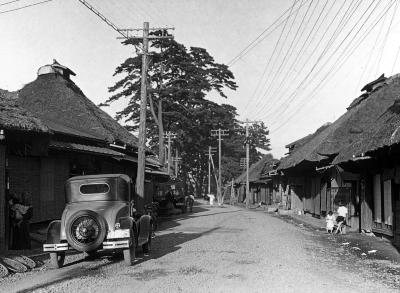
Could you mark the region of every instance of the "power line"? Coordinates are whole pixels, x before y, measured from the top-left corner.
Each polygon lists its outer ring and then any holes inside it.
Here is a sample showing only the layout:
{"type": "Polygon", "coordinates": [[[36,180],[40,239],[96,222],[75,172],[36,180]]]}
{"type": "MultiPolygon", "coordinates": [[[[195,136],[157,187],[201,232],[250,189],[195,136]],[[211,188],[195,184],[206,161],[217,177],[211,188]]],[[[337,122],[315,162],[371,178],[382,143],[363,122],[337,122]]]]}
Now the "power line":
{"type": "MultiPolygon", "coordinates": [[[[325,5],[324,3],[323,7],[319,13],[316,20],[313,25],[307,37],[305,42],[307,42],[314,32],[314,30],[320,19],[325,9],[328,2],[329,1],[325,0],[325,5]]],[[[268,92],[268,87],[266,86],[265,89],[261,95],[259,101],[260,101],[265,97],[268,92]]],[[[256,115],[260,114],[265,108],[268,104],[267,103],[263,106],[257,109],[256,115]]],[[[320,25],[317,30],[316,29],[315,34],[318,32],[320,25]]],[[[318,4],[317,2],[317,5],[314,7],[316,8],[318,4]]],[[[271,81],[270,85],[272,83],[271,81]]],[[[264,84],[266,85],[268,84],[264,84]]],[[[310,42],[311,44],[311,41],[310,42]]]]}
{"type": "MultiPolygon", "coordinates": [[[[104,22],[125,38],[129,37],[128,36],[128,33],[124,33],[113,23],[109,20],[88,2],[84,0],[77,0],[81,3],[87,8],[91,11],[96,15],[104,22]]],[[[52,0],[48,0],[50,1],[52,0]]]]}
{"type": "MultiPolygon", "coordinates": [[[[326,44],[316,63],[317,65],[322,58],[329,50],[336,39],[339,35],[338,33],[346,26],[351,17],[354,13],[358,7],[361,2],[358,2],[358,5],[351,8],[352,2],[340,20],[338,25],[335,30],[326,44]]],[[[308,60],[311,60],[311,58],[317,50],[320,44],[322,44],[322,39],[316,46],[311,54],[306,59],[299,68],[305,68],[308,60]]],[[[327,27],[323,35],[327,35],[329,29],[338,15],[338,12],[327,27]]],[[[272,112],[274,113],[272,117],[268,117],[274,119],[277,113],[271,109],[264,114],[268,115],[272,112]]],[[[314,37],[312,39],[307,46],[307,48],[310,46],[314,37]]],[[[315,30],[318,31],[320,26],[315,30]]],[[[274,107],[277,108],[279,104],[274,107]]],[[[300,82],[299,86],[302,84],[300,82]]],[[[257,115],[261,112],[259,111],[257,115]]],[[[296,79],[292,81],[294,82],[296,79]]],[[[288,83],[291,84],[293,83],[288,83]]]]}
{"type": "MultiPolygon", "coordinates": [[[[386,7],[386,10],[382,11],[383,15],[379,16],[375,23],[370,26],[368,31],[364,32],[364,33],[358,41],[358,43],[354,45],[351,49],[350,53],[348,53],[344,58],[340,58],[343,54],[336,60],[341,60],[341,62],[335,62],[336,66],[332,66],[330,70],[315,88],[310,96],[311,98],[306,102],[302,105],[302,109],[307,104],[314,98],[315,98],[317,90],[332,72],[335,68],[336,69],[335,74],[337,71],[347,60],[364,40],[368,34],[372,31],[382,18],[382,17],[386,15],[395,2],[391,2],[393,3],[389,3],[386,7]]],[[[285,125],[299,113],[299,111],[295,110],[292,115],[288,115],[288,119],[287,119],[281,124],[278,127],[270,131],[276,131],[283,127],[285,125]]],[[[364,22],[363,26],[366,23],[364,22]]]]}
{"type": "MultiPolygon", "coordinates": [[[[352,44],[352,42],[358,34],[359,32],[368,20],[369,18],[378,6],[379,2],[371,12],[353,37],[346,47],[338,57],[329,70],[325,75],[323,78],[316,87],[315,87],[310,95],[307,95],[310,97],[308,101],[303,104],[303,106],[309,102],[320,86],[327,78],[332,72],[334,69],[338,67],[338,64],[343,64],[345,59],[346,60],[352,53],[349,56],[348,54],[346,59],[342,58],[343,55],[351,44],[352,44]]],[[[291,120],[295,115],[291,116],[289,114],[288,118],[289,117],[284,123],[285,124],[291,120]]],[[[294,96],[293,95],[290,99],[289,104],[296,97],[294,96]]],[[[351,33],[355,26],[353,26],[352,30],[348,33],[346,37],[351,33]]],[[[333,58],[333,54],[331,54],[328,59],[330,61],[332,56],[333,58]]],[[[368,11],[370,7],[371,6],[369,6],[363,15],[368,11]]],[[[322,69],[321,67],[316,74],[317,75],[322,69]]],[[[287,109],[284,109],[281,113],[285,113],[287,109]]],[[[324,67],[327,63],[327,60],[323,65],[324,67]]],[[[357,48],[353,46],[354,50],[352,52],[357,48]]],[[[362,20],[363,16],[359,19],[362,20]]],[[[310,84],[313,80],[313,78],[310,82],[310,84]]],[[[343,40],[341,44],[342,44],[344,40],[343,40]]],[[[278,129],[280,128],[282,127],[278,127],[278,129]]],[[[358,42],[357,47],[359,44],[358,42]]],[[[298,104],[301,105],[301,103],[298,104]]],[[[381,17],[379,20],[380,21],[381,17]]],[[[370,32],[369,30],[368,33],[370,32]]],[[[335,52],[337,51],[336,49],[335,52]]]]}
{"type": "MultiPolygon", "coordinates": [[[[285,44],[290,34],[294,24],[297,18],[299,10],[297,10],[291,23],[287,33],[281,47],[280,51],[281,53],[284,49],[285,44]]],[[[266,91],[275,79],[277,73],[280,70],[282,63],[281,64],[275,72],[275,74],[272,79],[270,77],[271,75],[268,76],[264,83],[264,85],[266,89],[265,91],[261,91],[261,94],[266,91]],[[268,84],[269,81],[269,86],[268,84]]],[[[276,60],[277,62],[278,58],[275,58],[273,64],[271,68],[271,70],[275,68],[276,60]]],[[[293,6],[294,8],[295,3],[294,1],[292,8],[293,6]]],[[[285,24],[285,27],[286,27],[288,20],[285,24]]],[[[293,41],[290,46],[291,47],[293,43],[293,41]]],[[[284,58],[284,60],[287,55],[287,53],[284,58]]],[[[301,5],[303,2],[302,0],[301,5]]],[[[283,32],[285,28],[282,31],[283,32]]],[[[290,50],[290,49],[291,48],[287,49],[290,50]]],[[[264,95],[263,95],[261,96],[266,96],[264,95]]],[[[260,102],[259,100],[258,104],[260,102]]]]}
{"type": "Polygon", "coordinates": [[[391,71],[391,76],[393,74],[394,68],[397,61],[400,50],[400,45],[399,47],[396,54],[395,61],[394,60],[393,65],[391,71]]]}
{"type": "MultiPolygon", "coordinates": [[[[0,11],[0,14],[3,14],[15,11],[24,9],[30,7],[46,3],[54,0],[46,0],[44,1],[43,1],[32,4],[27,5],[20,7],[8,10],[2,11],[0,11]]],[[[7,3],[1,4],[4,5],[10,3],[12,3],[12,1],[7,3]]],[[[13,2],[19,1],[20,0],[17,0],[13,2]]]]}
{"type": "Polygon", "coordinates": [[[7,2],[3,3],[0,3],[0,6],[2,6],[13,3],[18,2],[23,0],[14,0],[12,1],[7,2]]]}
{"type": "MultiPolygon", "coordinates": [[[[322,52],[315,63],[311,69],[292,93],[288,97],[283,104],[282,111],[279,112],[279,114],[284,114],[287,110],[287,108],[290,104],[296,97],[297,93],[301,88],[301,87],[310,77],[316,68],[319,62],[325,54],[322,52]]],[[[372,6],[373,2],[372,2],[368,7],[363,13],[355,25],[353,25],[349,32],[348,32],[344,38],[336,48],[329,56],[326,61],[322,64],[321,68],[315,73],[314,78],[307,83],[311,83],[315,77],[331,59],[345,42],[349,36],[353,33],[353,31],[361,20],[362,20],[364,16],[372,6]]],[[[354,39],[355,37],[360,31],[378,6],[379,2],[372,10],[362,24],[353,37],[353,39],[349,42],[344,50],[346,50],[354,39]]],[[[342,51],[342,55],[343,53],[345,51],[342,51]]]]}
{"type": "Polygon", "coordinates": [[[265,65],[262,76],[261,77],[258,82],[256,87],[252,95],[248,101],[246,107],[247,109],[250,102],[255,95],[266,73],[272,59],[275,54],[276,51],[282,37],[284,31],[286,27],[288,21],[292,13],[294,7],[296,3],[296,1],[294,1],[293,4],[290,9],[289,15],[286,19],[283,29],[282,29],[277,41],[270,56],[265,65]]]}
{"type": "Polygon", "coordinates": [[[376,71],[378,72],[379,70],[380,64],[382,57],[383,53],[388,37],[390,31],[394,18],[395,15],[398,7],[398,1],[396,1],[396,3],[392,17],[387,30],[385,36],[383,43],[381,47],[380,55],[378,60],[377,69],[376,71]]]}
{"type": "MultiPolygon", "coordinates": [[[[290,11],[291,11],[291,8],[289,8],[270,25],[265,29],[252,41],[233,58],[227,63],[228,66],[232,66],[245,55],[251,51],[253,49],[262,41],[280,26],[283,22],[287,21],[287,19],[291,17],[290,13],[285,19],[281,19],[290,11]],[[269,33],[268,31],[275,25],[276,25],[269,33]]],[[[301,5],[305,5],[305,3],[309,1],[309,0],[306,1],[306,2],[301,5]]],[[[297,9],[301,9],[300,5],[297,9]]],[[[293,1],[297,3],[298,0],[293,1]]]]}
{"type": "MultiPolygon", "coordinates": [[[[282,62],[280,68],[279,66],[277,73],[276,71],[270,83],[270,87],[269,85],[265,90],[263,95],[262,98],[266,97],[267,99],[270,94],[273,87],[274,82],[278,76],[278,75],[281,71],[282,66],[286,59],[289,51],[288,50],[282,62]]],[[[320,13],[317,19],[315,24],[317,24],[323,13],[325,9],[327,4],[328,4],[328,0],[326,0],[320,13]]],[[[319,26],[318,27],[315,31],[315,33],[312,38],[310,42],[310,43],[313,41],[319,30],[320,29],[323,22],[320,22],[319,26]]],[[[335,3],[335,1],[332,1],[332,5],[327,12],[327,15],[332,8],[335,3]]],[[[262,111],[261,109],[265,108],[266,105],[263,106],[265,107],[259,108],[258,113],[258,114],[262,111]]],[[[276,88],[271,96],[273,97],[276,91],[276,88]]]]}
{"type": "MultiPolygon", "coordinates": [[[[301,22],[295,35],[297,36],[301,28],[302,30],[298,39],[298,41],[300,41],[303,35],[303,34],[306,30],[306,28],[311,19],[317,5],[314,8],[310,17],[307,21],[306,25],[303,28],[303,24],[313,3],[315,1],[313,0],[312,0],[307,8],[306,12],[305,13],[302,18],[301,22]]],[[[292,48],[294,42],[296,38],[296,36],[292,41],[291,45],[290,46],[285,55],[284,60],[286,59],[286,58],[289,54],[290,48],[292,48]]],[[[289,66],[289,67],[286,74],[285,75],[286,77],[289,73],[291,68],[293,68],[293,66],[289,66]]],[[[286,78],[282,78],[280,86],[278,86],[278,88],[280,87],[285,79],[286,78]]],[[[260,104],[262,99],[258,99],[257,105],[261,105],[260,104]]],[[[278,70],[279,72],[283,63],[281,63],[281,65],[278,70]]],[[[293,59],[296,60],[297,58],[293,59]]],[[[257,108],[259,106],[256,106],[256,107],[257,108]]]]}
{"type": "MultiPolygon", "coordinates": [[[[353,7],[354,0],[347,8],[338,25],[330,38],[324,48],[321,54],[323,56],[329,50],[331,46],[338,36],[338,32],[340,32],[343,27],[345,27],[347,23],[350,19],[359,5],[361,0],[358,0],[358,4],[353,7]]],[[[295,63],[291,66],[293,67],[297,66],[298,60],[301,59],[300,55],[303,50],[304,46],[310,38],[310,36],[313,41],[314,37],[311,37],[313,31],[317,24],[317,21],[316,21],[302,46],[300,51],[296,58],[295,63]]],[[[317,50],[316,50],[322,42],[321,40],[316,46],[312,52],[305,60],[299,68],[305,68],[307,63],[311,58],[317,50]]],[[[327,35],[329,29],[333,22],[337,18],[338,13],[336,13],[335,17],[334,17],[323,34],[323,35],[327,35]]],[[[286,83],[290,85],[294,84],[297,79],[296,77],[301,75],[297,75],[293,81],[286,83]]],[[[264,110],[265,106],[259,109],[256,115],[260,114],[264,110]]],[[[273,108],[272,108],[264,114],[268,115],[273,112],[273,108]]],[[[310,41],[306,47],[306,51],[310,45],[311,45],[312,41],[310,41]]],[[[275,107],[276,108],[282,104],[276,104],[275,107]]],[[[319,26],[317,30],[318,31],[320,26],[319,26]]],[[[319,18],[321,16],[320,12],[319,18]]]]}

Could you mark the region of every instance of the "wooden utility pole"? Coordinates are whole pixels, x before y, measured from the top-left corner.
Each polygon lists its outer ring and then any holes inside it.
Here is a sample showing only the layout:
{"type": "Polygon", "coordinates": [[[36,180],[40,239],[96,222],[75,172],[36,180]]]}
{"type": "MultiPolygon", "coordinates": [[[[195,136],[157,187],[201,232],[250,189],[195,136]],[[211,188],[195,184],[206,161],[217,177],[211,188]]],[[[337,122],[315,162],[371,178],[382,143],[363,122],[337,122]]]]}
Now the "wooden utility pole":
{"type": "Polygon", "coordinates": [[[250,121],[247,119],[241,123],[245,123],[245,131],[246,155],[246,208],[249,208],[250,206],[250,197],[249,178],[249,150],[250,146],[249,137],[249,124],[258,123],[260,122],[258,121],[250,121]]]}
{"type": "Polygon", "coordinates": [[[136,181],[136,192],[138,196],[136,209],[140,212],[143,212],[144,208],[144,188],[145,166],[146,123],[147,89],[147,70],[148,64],[147,60],[149,39],[159,39],[166,38],[170,39],[174,37],[170,35],[154,36],[149,36],[149,32],[162,30],[164,32],[173,28],[149,28],[149,22],[144,22],[142,29],[121,29],[119,28],[85,0],[77,0],[99,17],[103,21],[122,36],[116,39],[143,39],[142,65],[141,80],[141,94],[140,111],[139,134],[138,157],[138,167],[136,181]],[[143,31],[143,36],[139,37],[130,35],[131,32],[137,32],[139,31],[143,31]]]}
{"type": "Polygon", "coordinates": [[[143,44],[142,61],[141,84],[141,94],[140,111],[139,134],[138,157],[138,165],[136,181],[136,193],[138,196],[137,205],[137,209],[140,211],[144,210],[144,189],[145,167],[145,153],[146,131],[146,119],[147,97],[147,71],[148,65],[147,58],[148,54],[149,30],[149,23],[144,21],[143,30],[143,44]]]}
{"type": "MultiPolygon", "coordinates": [[[[136,186],[135,186],[137,197],[136,208],[139,212],[143,212],[145,200],[144,188],[145,170],[145,154],[146,132],[146,121],[147,99],[147,85],[148,57],[149,39],[172,38],[172,36],[149,36],[150,29],[152,31],[160,30],[163,28],[149,28],[149,23],[144,21],[143,29],[119,29],[118,31],[128,39],[142,39],[142,61],[141,84],[140,118],[138,140],[139,138],[138,149],[138,164],[136,182],[136,186]],[[128,34],[133,31],[143,31],[143,37],[131,36],[128,34]]],[[[168,28],[164,28],[166,31],[168,28]]]]}
{"type": "Polygon", "coordinates": [[[217,150],[213,147],[209,146],[207,154],[208,154],[208,194],[212,193],[211,192],[211,168],[212,156],[216,151],[217,150]]]}
{"type": "Polygon", "coordinates": [[[180,162],[182,158],[178,156],[180,155],[179,154],[178,149],[175,149],[175,158],[173,159],[175,163],[175,176],[177,179],[178,175],[179,167],[179,162],[180,162]]]}
{"type": "Polygon", "coordinates": [[[168,173],[170,176],[171,172],[172,159],[171,154],[171,140],[176,138],[176,134],[173,133],[169,131],[165,133],[165,136],[168,141],[168,152],[167,157],[168,169],[168,173]]]}
{"type": "MultiPolygon", "coordinates": [[[[211,136],[218,136],[219,150],[219,165],[218,174],[218,187],[217,198],[220,200],[222,197],[222,178],[221,174],[222,168],[222,159],[221,161],[222,155],[222,136],[227,136],[229,130],[220,129],[220,128],[216,130],[211,130],[211,136]]],[[[219,204],[221,204],[220,201],[219,204]]]]}

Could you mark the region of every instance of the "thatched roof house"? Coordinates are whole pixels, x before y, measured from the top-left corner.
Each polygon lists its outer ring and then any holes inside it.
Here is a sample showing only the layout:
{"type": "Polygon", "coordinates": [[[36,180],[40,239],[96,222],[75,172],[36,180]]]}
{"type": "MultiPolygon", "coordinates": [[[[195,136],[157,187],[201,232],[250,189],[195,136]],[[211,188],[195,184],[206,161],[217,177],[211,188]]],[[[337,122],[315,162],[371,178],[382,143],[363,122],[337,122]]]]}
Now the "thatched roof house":
{"type": "Polygon", "coordinates": [[[109,143],[115,143],[137,149],[137,138],[130,133],[105,112],[100,109],[86,97],[77,85],[70,79],[70,75],[75,75],[71,70],[66,67],[61,65],[55,61],[50,65],[45,65],[38,70],[38,76],[36,80],[23,87],[18,93],[18,100],[19,104],[41,120],[49,129],[55,133],[78,137],[92,140],[105,141],[109,143]]]}
{"type": "Polygon", "coordinates": [[[316,147],[323,141],[328,134],[328,130],[331,125],[330,123],[327,123],[318,128],[316,132],[301,139],[296,142],[298,142],[296,148],[293,149],[287,157],[282,158],[280,163],[277,169],[282,170],[295,167],[301,164],[306,165],[310,162],[317,161],[321,161],[328,158],[325,156],[323,156],[315,152],[316,147]]]}
{"type": "Polygon", "coordinates": [[[359,154],[380,145],[387,145],[390,141],[393,130],[396,126],[397,122],[390,122],[390,120],[395,120],[393,113],[397,112],[396,100],[400,93],[399,77],[395,76],[387,78],[382,75],[376,80],[363,87],[367,92],[355,99],[347,109],[349,110],[327,127],[318,130],[309,141],[286,158],[282,162],[278,169],[287,169],[297,166],[301,163],[312,162],[312,167],[316,163],[326,164],[335,163],[350,159],[355,153],[359,154]],[[371,135],[375,135],[376,140],[370,140],[371,135]],[[386,137],[386,142],[381,138],[386,137]]]}
{"type": "Polygon", "coordinates": [[[371,96],[370,98],[371,107],[375,107],[379,104],[383,104],[379,111],[374,111],[369,118],[371,120],[368,126],[358,139],[341,150],[339,154],[332,163],[336,164],[357,159],[361,156],[368,153],[382,148],[387,147],[400,143],[400,74],[387,79],[375,96],[371,96]]]}
{"type": "Polygon", "coordinates": [[[17,102],[17,94],[13,92],[9,92],[5,90],[0,90],[0,129],[7,130],[13,130],[24,131],[37,132],[48,133],[50,129],[31,113],[20,106],[17,102]]]}
{"type": "MultiPolygon", "coordinates": [[[[263,157],[257,162],[253,164],[249,167],[249,182],[257,183],[262,181],[262,175],[273,169],[273,166],[276,161],[271,155],[266,155],[263,157]]],[[[246,184],[246,171],[239,176],[234,180],[234,183],[238,185],[239,184],[246,184]]]]}

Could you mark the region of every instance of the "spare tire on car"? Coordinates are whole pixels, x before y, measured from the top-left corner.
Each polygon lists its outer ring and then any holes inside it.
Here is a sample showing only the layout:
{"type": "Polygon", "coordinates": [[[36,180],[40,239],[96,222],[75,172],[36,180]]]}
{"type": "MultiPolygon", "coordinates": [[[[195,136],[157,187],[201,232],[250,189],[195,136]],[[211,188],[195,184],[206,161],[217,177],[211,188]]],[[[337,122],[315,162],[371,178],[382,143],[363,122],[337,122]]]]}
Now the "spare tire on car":
{"type": "Polygon", "coordinates": [[[65,231],[67,240],[70,245],[75,249],[79,251],[86,252],[94,251],[99,248],[105,238],[107,231],[107,224],[104,218],[95,212],[90,210],[81,210],[70,216],[66,224],[65,231]]]}

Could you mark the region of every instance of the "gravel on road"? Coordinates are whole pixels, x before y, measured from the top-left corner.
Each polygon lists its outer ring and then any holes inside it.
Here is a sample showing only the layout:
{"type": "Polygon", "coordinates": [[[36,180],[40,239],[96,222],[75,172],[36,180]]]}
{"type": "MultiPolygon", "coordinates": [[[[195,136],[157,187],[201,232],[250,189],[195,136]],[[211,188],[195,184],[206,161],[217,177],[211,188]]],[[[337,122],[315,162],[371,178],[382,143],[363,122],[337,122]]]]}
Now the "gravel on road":
{"type": "Polygon", "coordinates": [[[109,255],[102,254],[100,258],[95,260],[87,260],[82,253],[68,255],[66,267],[57,270],[49,269],[47,261],[42,266],[24,274],[16,274],[0,280],[0,292],[7,292],[320,292],[324,291],[359,292],[399,292],[399,264],[373,261],[361,258],[346,248],[331,235],[324,235],[301,225],[291,223],[264,212],[255,212],[232,206],[211,207],[203,203],[195,206],[192,213],[179,216],[175,216],[161,222],[149,256],[139,252],[135,265],[129,268],[124,265],[120,254],[109,255]],[[381,270],[382,266],[391,270],[381,270]]]}

